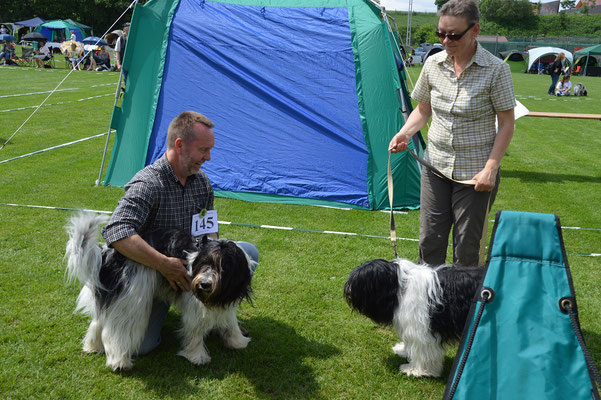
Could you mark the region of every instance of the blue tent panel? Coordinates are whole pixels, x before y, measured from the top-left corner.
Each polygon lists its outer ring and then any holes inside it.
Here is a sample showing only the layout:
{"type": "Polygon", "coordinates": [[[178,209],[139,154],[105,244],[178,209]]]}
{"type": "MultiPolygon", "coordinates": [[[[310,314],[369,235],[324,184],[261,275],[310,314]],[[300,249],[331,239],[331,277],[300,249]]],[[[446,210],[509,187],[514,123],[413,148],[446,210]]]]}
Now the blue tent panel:
{"type": "Polygon", "coordinates": [[[216,144],[211,161],[203,166],[216,190],[267,193],[353,203],[364,207],[368,206],[366,177],[367,153],[358,107],[355,78],[355,70],[347,8],[298,8],[245,6],[212,2],[203,4],[190,0],[181,0],[172,22],[162,86],[146,162],[151,163],[165,151],[165,141],[169,122],[184,109],[197,109],[215,122],[216,144]],[[341,185],[330,179],[332,171],[343,171],[337,178],[341,185]],[[219,146],[219,140],[236,145],[225,148],[219,146]],[[182,90],[181,82],[186,82],[186,90],[182,90]],[[230,170],[232,165],[238,166],[235,171],[230,170]]]}
{"type": "Polygon", "coordinates": [[[13,24],[16,25],[34,28],[43,23],[47,21],[43,19],[38,17],[22,21],[16,22],[13,24]]]}

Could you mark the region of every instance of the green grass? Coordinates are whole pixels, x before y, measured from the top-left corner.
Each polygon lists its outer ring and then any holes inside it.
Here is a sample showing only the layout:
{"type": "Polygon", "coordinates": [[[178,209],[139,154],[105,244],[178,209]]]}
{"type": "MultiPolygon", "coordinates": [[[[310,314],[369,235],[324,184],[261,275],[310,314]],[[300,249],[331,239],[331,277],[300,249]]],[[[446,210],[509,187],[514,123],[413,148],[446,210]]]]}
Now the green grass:
{"type": "MultiPolygon", "coordinates": [[[[114,373],[105,367],[105,356],[83,354],[80,345],[89,320],[73,313],[79,286],[65,284],[63,253],[67,237],[63,228],[71,212],[0,205],[0,392],[5,399],[50,398],[132,398],[215,398],[352,399],[377,398],[430,399],[441,398],[456,349],[448,350],[443,379],[411,379],[397,372],[401,359],[390,352],[397,339],[390,328],[381,328],[349,309],[342,297],[343,284],[351,268],[368,259],[394,256],[386,239],[274,230],[235,225],[222,225],[221,236],[253,242],[261,252],[261,261],[253,282],[255,296],[253,305],[243,304],[238,317],[254,338],[244,351],[225,350],[217,338],[207,340],[212,362],[207,366],[194,366],[175,354],[179,347],[175,331],[179,325],[178,314],[172,310],[163,331],[164,343],[156,352],[136,360],[133,371],[114,373]]],[[[564,226],[601,228],[601,213],[598,206],[601,181],[599,158],[601,122],[567,119],[524,118],[518,120],[515,136],[503,162],[501,187],[490,218],[499,209],[558,213],[564,226]]],[[[0,203],[112,210],[123,193],[121,188],[95,186],[106,137],[99,138],[0,164],[0,203]]],[[[61,88],[75,89],[55,93],[35,115],[0,153],[0,161],[106,131],[114,99],[112,95],[77,102],[78,99],[114,93],[114,86],[96,86],[116,83],[118,74],[74,71],[61,88]]],[[[251,224],[264,224],[387,236],[389,215],[380,212],[348,211],[306,206],[251,203],[219,198],[215,202],[221,220],[251,224]]],[[[600,258],[584,257],[583,253],[601,253],[601,231],[565,229],[564,237],[577,295],[582,329],[597,365],[601,366],[600,258]]],[[[601,109],[601,78],[574,78],[586,84],[589,98],[553,98],[546,95],[550,77],[515,73],[514,82],[517,98],[532,111],[598,113],[601,109]]],[[[0,67],[0,96],[52,90],[69,71],[0,67]]],[[[33,109],[0,112],[0,140],[2,144],[29,117],[33,109]]],[[[418,210],[396,216],[399,237],[418,238],[418,210]]],[[[39,104],[48,94],[0,98],[0,111],[39,104]]],[[[400,256],[417,260],[417,243],[400,241],[400,256]]],[[[414,82],[420,69],[409,70],[414,82]]]]}

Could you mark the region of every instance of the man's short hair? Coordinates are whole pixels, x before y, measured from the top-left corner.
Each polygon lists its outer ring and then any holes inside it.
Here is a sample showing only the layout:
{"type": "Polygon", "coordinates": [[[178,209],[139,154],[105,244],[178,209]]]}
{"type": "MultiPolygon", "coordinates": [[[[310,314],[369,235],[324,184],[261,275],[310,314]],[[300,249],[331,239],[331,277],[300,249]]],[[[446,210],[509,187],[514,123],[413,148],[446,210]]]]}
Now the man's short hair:
{"type": "Polygon", "coordinates": [[[445,16],[450,16],[461,17],[465,19],[468,25],[474,23],[480,23],[480,12],[476,1],[472,0],[450,0],[442,6],[442,7],[438,12],[438,17],[445,16]]]}
{"type": "Polygon", "coordinates": [[[196,123],[200,123],[209,128],[213,128],[214,124],[211,120],[202,114],[192,111],[186,111],[181,113],[171,121],[168,128],[167,143],[167,148],[175,148],[175,139],[180,138],[187,144],[195,138],[194,126],[196,123]]]}

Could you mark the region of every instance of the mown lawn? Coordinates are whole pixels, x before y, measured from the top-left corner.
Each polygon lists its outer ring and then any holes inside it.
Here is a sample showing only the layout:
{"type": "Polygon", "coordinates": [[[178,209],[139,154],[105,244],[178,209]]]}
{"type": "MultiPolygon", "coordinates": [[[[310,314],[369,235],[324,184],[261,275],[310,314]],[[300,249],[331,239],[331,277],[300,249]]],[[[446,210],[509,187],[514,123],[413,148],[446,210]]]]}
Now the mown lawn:
{"type": "MultiPolygon", "coordinates": [[[[248,348],[238,352],[224,349],[217,337],[207,341],[212,363],[198,367],[175,355],[179,347],[176,332],[179,325],[178,312],[172,311],[163,332],[164,342],[158,350],[136,361],[133,371],[114,373],[104,366],[104,356],[82,354],[81,342],[89,321],[73,311],[79,287],[65,284],[63,254],[67,237],[63,228],[73,208],[111,211],[122,194],[122,188],[95,186],[106,136],[6,162],[1,161],[107,131],[118,74],[103,72],[74,72],[0,152],[0,394],[7,399],[52,398],[214,398],[353,399],[378,398],[429,399],[441,398],[456,348],[448,350],[443,379],[413,379],[397,372],[401,359],[390,352],[397,339],[390,328],[377,326],[357,313],[352,313],[342,298],[342,287],[351,269],[367,259],[394,257],[387,239],[360,235],[388,236],[388,217],[386,213],[216,199],[220,220],[237,223],[221,227],[221,236],[254,242],[262,254],[254,281],[254,304],[243,304],[238,316],[253,338],[248,348]],[[257,228],[243,224],[258,224],[359,233],[354,236],[257,228]],[[25,205],[58,207],[63,209],[30,208],[25,205]]],[[[501,187],[490,218],[498,210],[516,210],[559,214],[563,226],[591,229],[564,229],[564,238],[579,303],[580,322],[596,364],[601,367],[600,277],[601,258],[587,255],[601,252],[601,214],[599,210],[601,121],[525,117],[517,121],[515,137],[503,162],[501,187]]],[[[27,119],[42,101],[69,71],[0,67],[0,144],[5,142],[27,119]]],[[[550,77],[515,73],[514,82],[517,98],[532,111],[599,113],[601,109],[601,78],[576,78],[572,81],[586,83],[588,98],[554,98],[546,95],[550,77]]],[[[397,233],[404,238],[417,238],[419,210],[397,215],[397,233]]],[[[417,242],[400,240],[400,256],[417,260],[417,242]]],[[[409,75],[414,82],[420,69],[412,68],[409,75]]]]}

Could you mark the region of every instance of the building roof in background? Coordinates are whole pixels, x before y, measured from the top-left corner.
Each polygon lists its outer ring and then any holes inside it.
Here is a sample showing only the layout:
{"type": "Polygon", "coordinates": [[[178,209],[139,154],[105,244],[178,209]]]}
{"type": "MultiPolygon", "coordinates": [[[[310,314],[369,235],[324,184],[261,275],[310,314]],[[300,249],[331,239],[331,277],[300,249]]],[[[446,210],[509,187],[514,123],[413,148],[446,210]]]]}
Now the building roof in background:
{"type": "Polygon", "coordinates": [[[588,7],[592,7],[601,6],[601,0],[579,0],[575,7],[576,8],[580,8],[587,4],[588,7]]]}
{"type": "Polygon", "coordinates": [[[560,1],[558,0],[557,1],[553,1],[544,3],[541,4],[541,8],[539,14],[540,16],[553,15],[558,14],[560,5],[560,1]]]}

